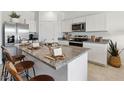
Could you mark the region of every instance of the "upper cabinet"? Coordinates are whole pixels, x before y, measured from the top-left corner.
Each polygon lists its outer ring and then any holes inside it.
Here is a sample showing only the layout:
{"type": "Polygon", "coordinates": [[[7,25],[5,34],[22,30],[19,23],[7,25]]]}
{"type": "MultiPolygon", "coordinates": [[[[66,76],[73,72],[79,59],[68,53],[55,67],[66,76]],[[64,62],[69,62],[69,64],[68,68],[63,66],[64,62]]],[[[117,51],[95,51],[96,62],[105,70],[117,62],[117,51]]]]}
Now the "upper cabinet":
{"type": "Polygon", "coordinates": [[[67,19],[69,20],[63,20],[62,23],[62,32],[72,32],[72,19],[67,19]]]}
{"type": "Polygon", "coordinates": [[[61,20],[63,17],[62,18],[63,14],[61,12],[53,11],[40,11],[39,14],[39,39],[40,41],[47,40],[49,42],[53,42],[54,39],[55,43],[57,41],[59,36],[61,36],[61,20]]]}
{"type": "Polygon", "coordinates": [[[72,32],[72,24],[77,23],[86,23],[86,29],[87,33],[89,31],[107,31],[106,22],[106,14],[100,13],[102,14],[97,14],[85,16],[73,18],[71,19],[67,19],[63,21],[62,22],[62,32],[72,32]]]}
{"type": "Polygon", "coordinates": [[[29,32],[37,32],[36,29],[36,21],[32,20],[26,21],[27,24],[29,24],[29,32]]]}
{"type": "Polygon", "coordinates": [[[54,12],[56,11],[52,12],[54,11],[40,11],[39,14],[39,21],[58,21],[59,17],[59,12],[54,12]]]}
{"type": "Polygon", "coordinates": [[[72,22],[75,23],[81,23],[86,22],[86,21],[85,17],[77,17],[79,18],[74,18],[72,22]]]}
{"type": "Polygon", "coordinates": [[[97,15],[92,15],[86,16],[86,31],[106,31],[106,15],[104,14],[95,14],[97,15]]]}

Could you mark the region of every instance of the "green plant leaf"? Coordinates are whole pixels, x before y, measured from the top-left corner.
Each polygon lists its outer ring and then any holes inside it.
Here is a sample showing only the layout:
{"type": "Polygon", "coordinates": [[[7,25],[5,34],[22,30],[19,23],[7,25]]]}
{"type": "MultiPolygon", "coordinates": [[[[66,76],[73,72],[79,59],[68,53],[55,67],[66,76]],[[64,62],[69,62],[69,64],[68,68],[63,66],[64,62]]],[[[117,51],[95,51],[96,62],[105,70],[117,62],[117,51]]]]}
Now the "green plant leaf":
{"type": "Polygon", "coordinates": [[[113,42],[114,41],[110,40],[109,45],[109,49],[108,50],[109,54],[111,54],[113,56],[118,56],[119,55],[117,47],[117,42],[113,43],[113,42]]]}

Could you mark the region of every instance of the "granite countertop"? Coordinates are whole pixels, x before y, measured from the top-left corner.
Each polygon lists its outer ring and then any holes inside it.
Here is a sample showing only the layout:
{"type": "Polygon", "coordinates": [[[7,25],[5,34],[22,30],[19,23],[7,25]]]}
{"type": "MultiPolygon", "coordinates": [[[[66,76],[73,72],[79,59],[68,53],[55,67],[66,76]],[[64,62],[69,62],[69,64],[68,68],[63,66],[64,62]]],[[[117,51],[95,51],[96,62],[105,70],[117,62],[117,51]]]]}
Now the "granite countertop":
{"type": "Polygon", "coordinates": [[[62,60],[56,60],[58,61],[51,60],[47,58],[45,58],[45,56],[50,54],[50,52],[48,48],[48,47],[45,46],[41,47],[39,48],[41,49],[33,50],[28,49],[28,47],[26,46],[22,46],[16,45],[16,47],[30,55],[41,61],[55,69],[57,69],[61,68],[61,67],[66,65],[72,61],[73,60],[80,56],[82,54],[88,51],[89,49],[88,48],[84,48],[72,46],[62,46],[62,50],[64,55],[65,55],[65,58],[62,60]]]}
{"type": "MultiPolygon", "coordinates": [[[[76,41],[71,41],[69,42],[73,42],[77,43],[75,42],[80,43],[84,43],[82,42],[90,43],[103,44],[108,44],[110,40],[108,39],[104,39],[101,41],[97,41],[93,42],[90,38],[89,40],[80,42],[76,41]]],[[[62,39],[64,38],[60,38],[57,40],[68,41],[70,40],[62,39]]]]}
{"type": "Polygon", "coordinates": [[[102,44],[108,44],[109,43],[109,39],[104,39],[101,41],[96,41],[94,42],[90,40],[85,41],[83,41],[87,43],[91,43],[102,44]]]}

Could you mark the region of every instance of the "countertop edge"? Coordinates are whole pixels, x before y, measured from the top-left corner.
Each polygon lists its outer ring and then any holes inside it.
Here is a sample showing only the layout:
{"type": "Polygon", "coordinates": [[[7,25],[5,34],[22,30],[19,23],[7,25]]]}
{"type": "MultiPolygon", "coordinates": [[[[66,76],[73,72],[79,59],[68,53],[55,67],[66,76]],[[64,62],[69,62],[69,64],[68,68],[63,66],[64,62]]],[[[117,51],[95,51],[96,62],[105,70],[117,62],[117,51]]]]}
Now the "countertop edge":
{"type": "Polygon", "coordinates": [[[89,51],[91,49],[87,48],[83,48],[81,54],[80,52],[77,56],[70,58],[72,59],[64,60],[62,64],[61,62],[59,66],[59,64],[54,65],[56,66],[51,65],[43,60],[38,58],[38,57],[35,56],[22,49],[17,46],[14,46],[17,48],[21,50],[27,54],[28,54],[33,57],[40,61],[41,61],[52,68],[56,70],[66,65],[72,61],[79,57],[83,54],[89,51]],[[84,50],[83,51],[83,49],[84,49],[84,50]]]}

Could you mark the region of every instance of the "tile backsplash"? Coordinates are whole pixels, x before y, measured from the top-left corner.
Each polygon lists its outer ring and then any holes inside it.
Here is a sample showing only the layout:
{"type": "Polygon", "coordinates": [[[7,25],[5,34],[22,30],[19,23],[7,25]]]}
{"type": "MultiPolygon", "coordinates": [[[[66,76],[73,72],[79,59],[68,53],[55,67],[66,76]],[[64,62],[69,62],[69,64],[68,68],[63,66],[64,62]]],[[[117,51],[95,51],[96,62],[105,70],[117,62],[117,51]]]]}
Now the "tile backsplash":
{"type": "MultiPolygon", "coordinates": [[[[108,39],[108,35],[109,37],[110,33],[106,31],[100,31],[98,32],[95,31],[91,32],[69,32],[69,34],[73,35],[71,36],[78,35],[87,35],[89,38],[91,35],[95,35],[97,37],[102,37],[106,39],[108,39]]],[[[63,34],[64,36],[64,33],[63,34]]]]}

